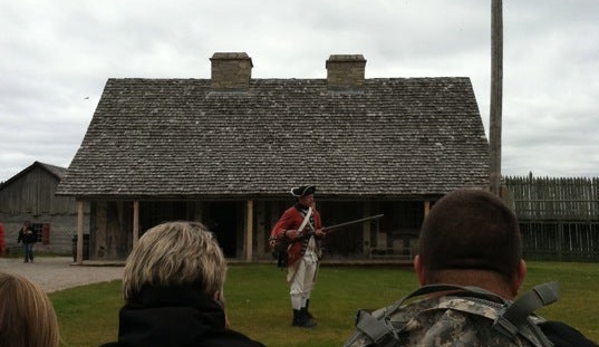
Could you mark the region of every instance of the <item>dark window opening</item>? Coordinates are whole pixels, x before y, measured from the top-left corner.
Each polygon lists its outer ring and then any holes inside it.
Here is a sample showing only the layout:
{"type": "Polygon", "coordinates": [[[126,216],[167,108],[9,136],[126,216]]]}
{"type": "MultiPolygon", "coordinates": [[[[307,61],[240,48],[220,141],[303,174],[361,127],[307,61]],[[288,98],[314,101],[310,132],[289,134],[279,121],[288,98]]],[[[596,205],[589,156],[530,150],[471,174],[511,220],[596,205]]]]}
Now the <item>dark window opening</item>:
{"type": "Polygon", "coordinates": [[[45,245],[50,244],[50,223],[30,223],[30,226],[35,235],[35,238],[36,242],[39,242],[45,245]]]}

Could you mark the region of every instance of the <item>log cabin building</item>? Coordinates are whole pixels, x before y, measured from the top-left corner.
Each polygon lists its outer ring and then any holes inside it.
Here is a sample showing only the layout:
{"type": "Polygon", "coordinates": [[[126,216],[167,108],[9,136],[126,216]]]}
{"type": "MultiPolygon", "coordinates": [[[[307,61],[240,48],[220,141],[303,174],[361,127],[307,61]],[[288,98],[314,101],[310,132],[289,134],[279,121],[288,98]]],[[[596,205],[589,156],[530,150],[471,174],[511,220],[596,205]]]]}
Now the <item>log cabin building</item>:
{"type": "Polygon", "coordinates": [[[81,212],[89,203],[90,219],[78,223],[78,234],[89,233],[89,259],[124,259],[145,230],[163,221],[176,220],[201,220],[215,233],[227,257],[248,261],[271,259],[268,241],[270,230],[284,209],[294,203],[289,193],[291,187],[303,184],[317,185],[316,199],[325,226],[382,213],[384,218],[339,230],[327,237],[325,257],[337,258],[412,257],[423,217],[432,204],[447,192],[464,187],[484,188],[488,185],[488,144],[470,79],[465,77],[396,78],[365,78],[366,59],[361,55],[331,55],[325,64],[326,78],[302,79],[257,79],[250,77],[254,61],[245,53],[224,52],[211,56],[211,79],[169,79],[111,78],[107,83],[81,145],[58,188],[57,194],[76,198],[81,212]]]}
{"type": "MultiPolygon", "coordinates": [[[[36,161],[4,182],[0,183],[0,221],[4,226],[6,234],[6,244],[10,252],[21,252],[21,246],[17,244],[18,232],[25,221],[29,221],[37,237],[35,252],[46,252],[56,254],[72,254],[73,237],[77,232],[78,207],[75,197],[69,196],[56,196],[57,187],[66,172],[66,168],[36,161]]],[[[85,206],[82,217],[85,223],[89,223],[89,209],[85,206]]]]}

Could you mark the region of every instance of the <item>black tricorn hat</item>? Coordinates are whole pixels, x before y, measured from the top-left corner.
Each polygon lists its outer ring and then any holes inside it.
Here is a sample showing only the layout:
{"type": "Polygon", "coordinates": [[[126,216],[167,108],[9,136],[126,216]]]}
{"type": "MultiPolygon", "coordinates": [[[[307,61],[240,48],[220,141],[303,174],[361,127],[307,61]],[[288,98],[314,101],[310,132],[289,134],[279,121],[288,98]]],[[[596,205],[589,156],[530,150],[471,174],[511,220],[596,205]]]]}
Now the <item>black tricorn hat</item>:
{"type": "Polygon", "coordinates": [[[316,190],[316,186],[312,185],[303,185],[305,186],[300,186],[292,188],[290,192],[292,196],[299,198],[310,194],[314,194],[316,190]]]}

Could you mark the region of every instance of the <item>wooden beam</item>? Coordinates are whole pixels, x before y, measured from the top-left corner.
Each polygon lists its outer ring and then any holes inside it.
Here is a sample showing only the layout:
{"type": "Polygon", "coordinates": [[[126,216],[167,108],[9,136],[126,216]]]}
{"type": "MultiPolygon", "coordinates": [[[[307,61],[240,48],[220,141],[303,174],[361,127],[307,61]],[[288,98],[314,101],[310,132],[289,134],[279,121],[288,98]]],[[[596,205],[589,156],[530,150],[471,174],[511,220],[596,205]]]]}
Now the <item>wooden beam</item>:
{"type": "Polygon", "coordinates": [[[266,225],[265,218],[265,202],[261,201],[263,202],[259,202],[257,206],[255,206],[254,211],[256,211],[256,227],[257,247],[258,257],[263,259],[263,256],[267,250],[267,244],[265,236],[267,232],[265,226],[266,225]]]}
{"type": "MultiPolygon", "coordinates": [[[[380,227],[375,231],[376,233],[376,243],[375,245],[371,245],[371,249],[387,250],[388,246],[388,234],[391,230],[383,230],[382,231],[380,227]]],[[[388,216],[388,218],[392,218],[392,216],[388,216]]],[[[392,225],[392,223],[390,223],[386,225],[392,225]]],[[[376,210],[379,210],[378,206],[376,210]]]]}
{"type": "Polygon", "coordinates": [[[139,201],[134,201],[133,204],[133,247],[135,247],[138,241],[139,237],[139,201]]]}
{"type": "Polygon", "coordinates": [[[247,201],[246,216],[244,245],[245,255],[245,261],[250,262],[253,256],[252,252],[253,236],[253,203],[252,199],[247,201]]]}
{"type": "MultiPolygon", "coordinates": [[[[372,246],[370,243],[372,230],[371,229],[371,223],[363,223],[362,238],[362,252],[364,256],[369,256],[371,251],[372,246]]],[[[364,204],[364,210],[363,212],[364,216],[370,216],[372,213],[372,202],[366,201],[364,204]]]]}
{"type": "Polygon", "coordinates": [[[83,264],[83,246],[84,242],[83,237],[84,206],[84,202],[80,200],[77,202],[78,208],[77,231],[77,237],[78,235],[77,242],[77,264],[83,264]]]}
{"type": "Polygon", "coordinates": [[[425,201],[424,204],[424,216],[426,217],[430,211],[431,206],[431,202],[429,201],[425,201]]]}
{"type": "Polygon", "coordinates": [[[492,0],[492,15],[491,22],[492,26],[491,41],[491,83],[489,137],[490,148],[489,157],[489,171],[490,191],[495,195],[500,196],[501,173],[501,157],[502,115],[503,57],[503,33],[502,4],[502,0],[492,0]]]}

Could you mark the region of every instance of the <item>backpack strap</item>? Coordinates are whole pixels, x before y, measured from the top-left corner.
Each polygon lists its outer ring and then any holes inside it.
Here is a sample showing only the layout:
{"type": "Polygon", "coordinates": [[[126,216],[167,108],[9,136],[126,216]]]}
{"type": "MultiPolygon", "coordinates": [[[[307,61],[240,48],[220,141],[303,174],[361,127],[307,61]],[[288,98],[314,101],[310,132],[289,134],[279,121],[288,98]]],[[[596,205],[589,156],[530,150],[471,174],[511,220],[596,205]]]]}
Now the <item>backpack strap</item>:
{"type": "Polygon", "coordinates": [[[559,286],[557,281],[547,283],[539,284],[518,298],[513,302],[506,300],[491,292],[477,287],[465,287],[449,284],[443,284],[424,286],[416,290],[405,297],[397,304],[393,307],[392,312],[399,308],[407,300],[414,297],[433,293],[441,291],[454,290],[461,290],[471,294],[485,297],[503,303],[503,307],[499,310],[498,314],[493,323],[493,329],[510,338],[514,338],[519,333],[528,336],[527,330],[531,330],[533,335],[536,335],[543,345],[547,345],[547,338],[541,333],[537,333],[538,329],[534,323],[530,324],[528,328],[524,328],[532,313],[537,309],[551,304],[557,301],[559,297],[559,286]]]}
{"type": "Polygon", "coordinates": [[[559,287],[557,281],[541,284],[536,286],[513,302],[512,304],[503,308],[496,319],[493,324],[493,328],[509,337],[514,337],[525,323],[530,315],[537,309],[553,303],[557,301],[559,297],[559,287]]]}
{"type": "Polygon", "coordinates": [[[390,315],[397,311],[407,300],[420,296],[444,291],[455,290],[460,290],[481,295],[495,297],[501,299],[492,293],[476,287],[464,287],[448,284],[437,284],[433,285],[423,286],[415,290],[401,299],[394,304],[383,309],[376,310],[372,314],[365,310],[359,309],[356,315],[356,321],[355,326],[361,333],[365,335],[378,347],[392,347],[397,345],[399,341],[395,333],[395,328],[390,324],[388,319],[390,315]]]}
{"type": "MultiPolygon", "coordinates": [[[[495,302],[503,308],[496,308],[497,316],[488,318],[494,319],[493,328],[508,337],[513,338],[520,333],[531,342],[536,337],[543,346],[552,346],[549,341],[529,317],[538,308],[554,303],[558,299],[559,293],[558,283],[554,281],[536,286],[513,302],[505,299],[489,291],[476,287],[466,287],[449,284],[442,284],[430,285],[421,287],[407,295],[393,305],[383,309],[370,313],[364,310],[358,310],[356,318],[356,328],[371,339],[376,346],[385,347],[395,346],[399,341],[394,331],[394,327],[388,322],[388,317],[402,307],[407,300],[420,296],[445,291],[458,290],[495,302]]],[[[480,312],[465,311],[480,315],[480,312]]]]}
{"type": "Polygon", "coordinates": [[[404,304],[408,300],[419,296],[431,294],[440,292],[449,291],[463,291],[472,294],[476,296],[481,296],[490,300],[497,301],[505,305],[508,301],[502,298],[496,294],[481,288],[472,286],[462,286],[450,284],[435,284],[433,285],[428,285],[420,287],[404,297],[394,305],[392,309],[386,311],[389,312],[393,312],[404,304]]]}
{"type": "Polygon", "coordinates": [[[357,313],[356,320],[356,328],[370,338],[376,347],[393,347],[399,342],[393,330],[393,326],[387,324],[387,320],[376,317],[364,310],[360,309],[357,313]]]}

